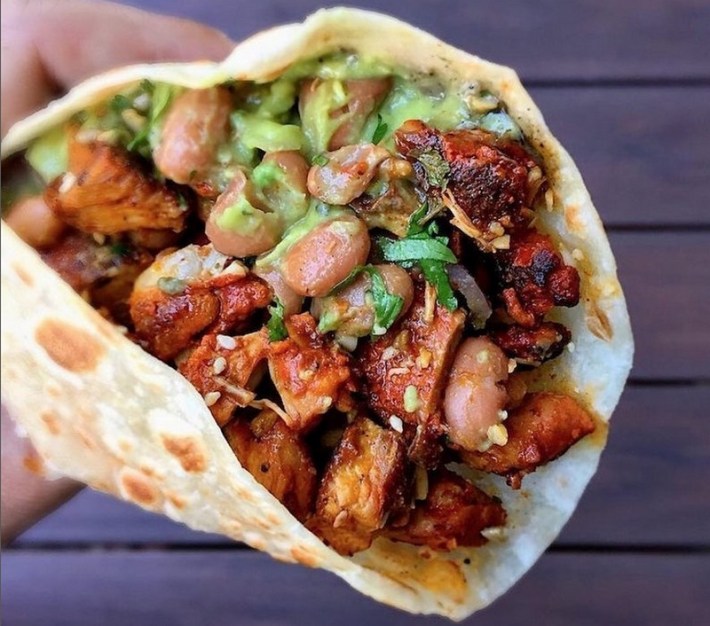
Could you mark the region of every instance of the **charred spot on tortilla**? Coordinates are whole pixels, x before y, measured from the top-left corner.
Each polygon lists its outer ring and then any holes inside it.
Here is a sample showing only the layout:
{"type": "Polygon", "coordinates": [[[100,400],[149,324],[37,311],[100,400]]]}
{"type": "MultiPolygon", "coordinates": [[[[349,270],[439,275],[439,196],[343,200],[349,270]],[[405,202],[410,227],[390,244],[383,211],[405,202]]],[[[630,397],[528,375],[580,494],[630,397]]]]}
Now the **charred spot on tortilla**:
{"type": "Polygon", "coordinates": [[[162,441],[164,448],[177,459],[186,472],[201,472],[205,470],[207,462],[204,447],[201,441],[194,436],[178,436],[163,434],[162,441]]]}
{"type": "MultiPolygon", "coordinates": [[[[374,570],[403,596],[392,601],[403,607],[423,589],[436,596],[434,609],[461,617],[475,599],[471,576],[490,569],[498,556],[519,548],[519,533],[534,533],[538,488],[550,481],[566,494],[581,490],[579,482],[558,473],[602,446],[606,429],[596,396],[618,382],[585,380],[589,372],[601,372],[596,353],[618,348],[623,362],[629,335],[616,303],[623,300],[604,237],[571,161],[558,147],[512,73],[432,42],[437,51],[419,66],[387,40],[367,53],[353,30],[322,32],[311,57],[273,59],[254,75],[241,68],[195,89],[163,79],[127,82],[49,125],[15,159],[33,184],[21,192],[11,187],[10,225],[101,317],[87,331],[49,316],[36,328],[35,339],[55,364],[97,383],[106,351],[146,359],[135,373],[136,397],[159,397],[169,386],[188,392],[168,414],[176,420],[156,431],[153,454],[118,470],[116,488],[125,499],[269,550],[281,559],[330,568],[328,547],[348,558],[358,571],[374,570]],[[225,500],[215,516],[195,517],[212,490],[225,500]],[[179,486],[200,479],[205,487],[188,496],[179,486]],[[157,366],[162,375],[139,377],[157,366]]],[[[77,423],[67,430],[64,412],[40,414],[44,435],[69,434],[96,452],[107,447],[121,463],[138,452],[140,420],[130,420],[106,447],[94,427],[105,411],[76,406],[77,423]]],[[[21,265],[13,267],[14,283],[32,290],[39,281],[21,265]]],[[[392,22],[404,40],[427,42],[425,35],[392,22]]],[[[47,380],[46,395],[70,396],[47,380]]],[[[513,566],[522,572],[530,564],[522,558],[513,566]]],[[[359,11],[336,10],[359,20],[359,11]]]]}
{"type": "Polygon", "coordinates": [[[99,342],[90,334],[84,330],[59,319],[47,318],[36,328],[35,339],[53,361],[68,371],[78,373],[95,370],[105,351],[99,342]]]}
{"type": "Polygon", "coordinates": [[[118,480],[119,484],[119,488],[125,498],[140,505],[149,507],[155,505],[159,500],[160,496],[159,492],[151,480],[142,473],[129,467],[124,467],[119,472],[118,480]]]}

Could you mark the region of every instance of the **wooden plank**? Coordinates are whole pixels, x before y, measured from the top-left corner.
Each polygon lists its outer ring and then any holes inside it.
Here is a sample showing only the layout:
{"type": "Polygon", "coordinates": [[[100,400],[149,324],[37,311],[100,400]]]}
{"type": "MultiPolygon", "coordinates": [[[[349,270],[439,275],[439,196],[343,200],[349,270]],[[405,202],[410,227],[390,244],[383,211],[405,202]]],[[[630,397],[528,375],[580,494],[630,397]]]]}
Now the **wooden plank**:
{"type": "MultiPolygon", "coordinates": [[[[710,502],[690,485],[710,484],[710,450],[706,444],[710,435],[710,422],[706,419],[710,398],[710,386],[681,387],[630,387],[626,392],[614,417],[610,439],[599,470],[574,517],[556,545],[595,545],[614,546],[628,544],[655,546],[710,545],[710,502]]],[[[17,545],[30,547],[45,544],[207,544],[224,542],[224,538],[196,532],[158,516],[100,494],[87,490],[25,534],[17,545]]]]}
{"type": "Polygon", "coordinates": [[[684,233],[612,233],[610,240],[617,259],[621,281],[627,297],[636,343],[635,364],[631,375],[638,379],[710,379],[710,326],[707,322],[710,317],[710,232],[688,232],[684,233]]]}
{"type": "Polygon", "coordinates": [[[657,545],[668,546],[701,545],[710,546],[710,499],[701,495],[704,485],[710,484],[710,423],[707,418],[710,404],[710,385],[692,387],[631,387],[627,389],[613,420],[607,449],[602,457],[599,469],[568,526],[557,541],[557,545],[657,545]]]}
{"type": "MultiPolygon", "coordinates": [[[[84,553],[12,552],[5,554],[2,563],[3,618],[14,626],[49,624],[56,626],[132,625],[137,626],[209,624],[213,626],[280,624],[334,624],[354,626],[365,624],[411,625],[442,625],[451,623],[441,618],[414,616],[372,602],[329,573],[284,565],[252,552],[207,552],[84,553]]],[[[631,555],[549,554],[510,592],[492,606],[463,623],[485,625],[529,626],[531,618],[548,626],[584,626],[636,624],[647,626],[710,624],[710,606],[706,600],[710,561],[705,555],[660,556],[635,554],[631,555]]]]}
{"type": "Polygon", "coordinates": [[[583,176],[602,219],[608,227],[640,225],[649,226],[710,224],[710,213],[707,209],[708,185],[708,166],[710,154],[706,121],[710,116],[710,87],[684,88],[589,88],[533,88],[531,92],[552,131],[574,158],[583,176]],[[668,151],[670,146],[680,146],[677,150],[668,151]]]}
{"type": "MultiPolygon", "coordinates": [[[[522,0],[509,0],[503,7],[498,0],[480,0],[474,3],[463,0],[448,2],[444,11],[440,3],[429,0],[415,0],[405,3],[392,3],[385,0],[359,0],[355,5],[388,13],[410,22],[457,46],[498,62],[515,66],[524,78],[537,80],[654,79],[668,78],[673,79],[706,78],[710,75],[707,59],[710,55],[710,3],[703,0],[640,0],[620,2],[589,0],[548,0],[532,3],[522,0]]],[[[177,3],[166,0],[123,0],[128,4],[203,21],[225,31],[236,40],[273,25],[299,20],[324,4],[319,0],[280,0],[251,3],[246,11],[243,4],[225,0],[187,0],[177,3]]]]}

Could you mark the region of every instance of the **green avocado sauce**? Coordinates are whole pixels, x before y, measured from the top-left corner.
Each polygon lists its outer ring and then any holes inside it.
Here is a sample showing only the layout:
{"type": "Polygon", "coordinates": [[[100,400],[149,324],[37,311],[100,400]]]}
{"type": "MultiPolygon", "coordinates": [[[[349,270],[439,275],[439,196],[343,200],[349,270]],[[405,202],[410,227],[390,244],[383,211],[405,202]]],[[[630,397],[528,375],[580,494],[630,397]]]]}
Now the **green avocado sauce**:
{"type": "MultiPolygon", "coordinates": [[[[285,172],[274,163],[262,162],[264,154],[283,151],[299,151],[309,163],[327,163],[327,147],[335,132],[345,123],[352,123],[357,134],[350,139],[366,143],[375,142],[394,153],[394,132],[407,120],[418,119],[442,131],[463,127],[478,127],[516,139],[521,139],[520,130],[495,97],[483,91],[477,95],[485,104],[484,110],[471,108],[465,92],[449,88],[432,76],[392,68],[373,57],[341,52],[296,63],[271,83],[232,82],[227,85],[234,95],[234,109],[230,116],[230,131],[227,141],[218,147],[211,182],[219,192],[224,191],[238,168],[244,171],[255,195],[242,196],[219,217],[218,226],[223,229],[248,234],[256,231],[265,220],[280,224],[285,231],[283,240],[265,257],[271,264],[298,239],[339,209],[323,205],[294,187],[285,172]],[[348,80],[386,77],[391,80],[391,87],[379,104],[362,119],[349,109],[348,80]],[[308,98],[299,102],[299,93],[307,79],[319,79],[311,87],[308,98]],[[256,199],[270,210],[265,212],[253,205],[256,199]]],[[[160,141],[163,123],[171,104],[182,88],[146,80],[121,92],[108,101],[74,116],[71,124],[81,132],[92,134],[102,140],[121,145],[143,157],[150,157],[160,141]]],[[[31,144],[25,158],[47,184],[68,170],[68,125],[56,128],[31,144]]],[[[378,182],[374,181],[370,191],[376,190],[378,182]]]]}

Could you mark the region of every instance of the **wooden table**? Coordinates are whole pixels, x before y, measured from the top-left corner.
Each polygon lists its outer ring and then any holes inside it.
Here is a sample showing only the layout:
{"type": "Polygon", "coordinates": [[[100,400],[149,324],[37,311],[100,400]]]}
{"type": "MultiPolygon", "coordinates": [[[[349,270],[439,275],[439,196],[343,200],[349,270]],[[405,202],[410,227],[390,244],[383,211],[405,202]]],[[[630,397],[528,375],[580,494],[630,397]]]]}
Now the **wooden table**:
{"type": "MultiPolygon", "coordinates": [[[[613,420],[610,442],[599,471],[570,524],[548,552],[516,588],[469,623],[517,625],[710,625],[710,246],[710,3],[706,0],[586,0],[418,1],[392,3],[373,1],[358,4],[396,14],[465,49],[517,68],[555,132],[577,161],[608,229],[628,299],[638,349],[631,380],[613,420]]],[[[2,556],[3,615],[12,626],[126,624],[133,626],[259,624],[438,624],[445,620],[415,617],[372,603],[327,573],[281,564],[216,536],[202,535],[88,490],[27,533],[2,556]]],[[[236,39],[273,24],[300,19],[318,6],[310,0],[261,0],[249,3],[232,0],[133,0],[132,4],[191,17],[222,28],[236,39]]]]}

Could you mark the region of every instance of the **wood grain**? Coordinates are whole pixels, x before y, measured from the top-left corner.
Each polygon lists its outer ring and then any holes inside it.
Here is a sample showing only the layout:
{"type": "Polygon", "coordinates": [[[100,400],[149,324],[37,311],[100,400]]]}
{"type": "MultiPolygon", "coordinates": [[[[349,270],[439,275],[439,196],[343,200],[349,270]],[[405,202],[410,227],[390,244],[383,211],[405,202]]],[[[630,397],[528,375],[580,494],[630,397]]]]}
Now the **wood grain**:
{"type": "Polygon", "coordinates": [[[682,380],[695,379],[710,380],[710,288],[710,232],[665,233],[611,233],[610,240],[618,262],[620,279],[626,293],[636,344],[635,362],[631,377],[638,379],[682,380]]]}
{"type": "MultiPolygon", "coordinates": [[[[620,2],[613,0],[544,0],[537,2],[522,0],[508,0],[504,6],[497,0],[452,0],[444,6],[436,0],[413,0],[403,3],[393,3],[386,0],[361,0],[345,4],[382,11],[411,22],[456,46],[497,62],[513,66],[528,80],[559,80],[586,81],[602,79],[707,79],[710,75],[710,4],[702,0],[637,0],[620,2]]],[[[167,0],[128,0],[127,4],[202,21],[223,30],[236,40],[277,24],[298,21],[325,4],[319,0],[273,0],[247,3],[230,0],[184,0],[178,3],[167,0]]]]}
{"type": "MultiPolygon", "coordinates": [[[[192,626],[199,624],[214,626],[262,626],[268,624],[337,624],[341,626],[383,625],[402,626],[451,624],[442,618],[412,616],[378,604],[360,595],[329,573],[281,564],[254,552],[207,552],[193,553],[53,553],[37,552],[4,554],[2,565],[3,619],[14,626],[49,624],[53,626],[124,626],[192,626]]],[[[489,608],[463,623],[483,625],[529,626],[530,622],[554,626],[615,626],[621,624],[641,624],[645,626],[700,625],[710,623],[710,606],[706,601],[706,584],[710,575],[710,560],[704,555],[670,556],[640,555],[546,555],[514,589],[489,608]]]]}
{"type": "Polygon", "coordinates": [[[608,228],[635,226],[661,228],[671,226],[710,225],[710,211],[706,200],[710,195],[710,177],[708,171],[710,152],[706,120],[710,118],[710,87],[669,87],[663,88],[631,87],[532,88],[531,92],[553,133],[573,157],[584,178],[596,207],[608,228]]]}
{"type": "MultiPolygon", "coordinates": [[[[570,523],[557,542],[557,546],[661,546],[710,545],[710,501],[699,496],[700,485],[710,484],[710,422],[706,419],[710,398],[710,386],[680,387],[632,387],[627,390],[614,417],[609,443],[598,472],[570,523]]],[[[21,538],[18,545],[28,547],[51,544],[60,545],[124,544],[147,545],[224,544],[225,538],[196,532],[163,518],[95,492],[85,491],[53,515],[36,526],[21,538]]]]}

